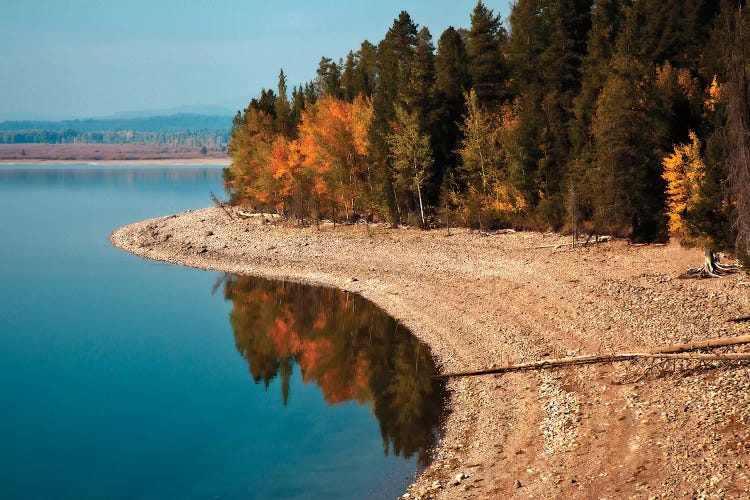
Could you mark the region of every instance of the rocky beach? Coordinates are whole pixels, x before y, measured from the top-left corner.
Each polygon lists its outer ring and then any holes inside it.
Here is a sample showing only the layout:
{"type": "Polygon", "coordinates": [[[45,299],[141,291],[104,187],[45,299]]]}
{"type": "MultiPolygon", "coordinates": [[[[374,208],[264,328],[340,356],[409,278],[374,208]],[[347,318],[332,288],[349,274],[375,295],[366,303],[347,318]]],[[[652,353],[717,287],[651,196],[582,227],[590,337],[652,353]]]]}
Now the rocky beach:
{"type": "MultiPolygon", "coordinates": [[[[750,314],[750,288],[744,275],[702,280],[679,280],[680,273],[702,263],[702,252],[672,243],[665,246],[632,246],[621,240],[574,248],[569,237],[528,232],[483,235],[466,229],[436,230],[392,229],[377,225],[301,227],[264,217],[230,217],[216,207],[134,223],[111,234],[112,244],[141,257],[193,267],[336,287],[360,294],[385,310],[430,345],[442,372],[448,373],[565,356],[635,351],[663,345],[748,334],[748,323],[729,323],[728,318],[750,314]]],[[[750,488],[750,368],[747,364],[641,361],[636,363],[602,364],[550,370],[450,379],[449,418],[432,462],[403,495],[407,498],[741,498],[750,488]]]]}

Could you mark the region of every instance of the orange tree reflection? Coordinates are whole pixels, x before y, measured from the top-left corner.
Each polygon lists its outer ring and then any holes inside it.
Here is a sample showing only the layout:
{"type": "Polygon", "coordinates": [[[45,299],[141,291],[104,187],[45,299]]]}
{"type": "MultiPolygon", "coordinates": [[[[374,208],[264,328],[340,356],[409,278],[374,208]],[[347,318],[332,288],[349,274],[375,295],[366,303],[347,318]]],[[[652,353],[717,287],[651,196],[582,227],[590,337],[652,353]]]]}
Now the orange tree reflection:
{"type": "Polygon", "coordinates": [[[444,393],[443,383],[432,378],[436,370],[427,348],[394,320],[372,304],[358,296],[333,289],[231,275],[226,278],[224,289],[225,298],[234,304],[230,317],[238,351],[249,364],[249,370],[256,383],[264,382],[266,389],[273,378],[280,377],[284,405],[289,398],[290,380],[294,365],[298,365],[304,383],[314,383],[321,388],[325,401],[331,405],[351,400],[370,405],[379,422],[383,440],[384,451],[408,458],[416,454],[420,463],[426,463],[438,436],[444,393]]]}

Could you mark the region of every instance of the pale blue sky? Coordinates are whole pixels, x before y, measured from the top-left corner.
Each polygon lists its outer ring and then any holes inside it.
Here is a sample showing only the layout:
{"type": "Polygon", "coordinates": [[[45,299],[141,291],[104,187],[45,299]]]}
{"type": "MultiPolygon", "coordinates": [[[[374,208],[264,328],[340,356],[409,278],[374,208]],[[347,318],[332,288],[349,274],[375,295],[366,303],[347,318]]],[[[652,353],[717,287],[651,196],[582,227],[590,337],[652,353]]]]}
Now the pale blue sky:
{"type": "MultiPolygon", "coordinates": [[[[234,109],[243,105],[263,87],[274,87],[280,66],[286,71],[291,85],[313,78],[320,56],[343,58],[350,49],[356,50],[365,38],[377,44],[400,11],[407,10],[417,24],[429,27],[435,40],[447,26],[469,27],[469,16],[477,0],[375,0],[369,1],[315,0],[190,0],[2,0],[0,6],[0,119],[38,116],[61,117],[101,116],[120,111],[218,104],[234,109]]],[[[508,0],[488,0],[484,3],[505,18],[509,13],[508,0]]]]}

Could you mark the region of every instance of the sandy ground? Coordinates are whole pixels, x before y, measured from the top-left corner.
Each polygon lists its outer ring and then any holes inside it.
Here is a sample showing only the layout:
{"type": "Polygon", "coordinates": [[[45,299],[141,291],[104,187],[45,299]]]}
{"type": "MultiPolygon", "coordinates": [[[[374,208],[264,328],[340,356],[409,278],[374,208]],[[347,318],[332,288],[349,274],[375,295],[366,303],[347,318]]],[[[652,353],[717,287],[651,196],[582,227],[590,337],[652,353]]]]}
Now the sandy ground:
{"type": "Polygon", "coordinates": [[[145,166],[191,166],[214,165],[229,165],[231,160],[228,158],[187,158],[183,159],[151,159],[129,160],[60,160],[38,159],[8,160],[4,160],[0,161],[0,165],[75,165],[94,166],[111,165],[134,166],[144,165],[145,166]]]}
{"type": "MultiPolygon", "coordinates": [[[[369,235],[363,226],[306,228],[261,223],[260,218],[230,221],[218,208],[211,208],[137,223],[115,231],[110,238],[115,245],[140,256],[190,266],[335,286],[360,294],[379,305],[430,344],[442,371],[449,372],[566,355],[608,353],[715,337],[750,334],[750,323],[726,323],[728,317],[750,314],[750,289],[739,276],[708,280],[679,280],[676,275],[701,262],[701,252],[676,245],[634,247],[618,241],[582,248],[536,248],[569,241],[558,236],[524,233],[484,236],[465,230],[422,231],[371,227],[369,235]]],[[[750,369],[749,365],[639,364],[601,365],[450,380],[451,398],[444,436],[432,463],[403,496],[409,498],[747,498],[750,487],[750,369]]]]}

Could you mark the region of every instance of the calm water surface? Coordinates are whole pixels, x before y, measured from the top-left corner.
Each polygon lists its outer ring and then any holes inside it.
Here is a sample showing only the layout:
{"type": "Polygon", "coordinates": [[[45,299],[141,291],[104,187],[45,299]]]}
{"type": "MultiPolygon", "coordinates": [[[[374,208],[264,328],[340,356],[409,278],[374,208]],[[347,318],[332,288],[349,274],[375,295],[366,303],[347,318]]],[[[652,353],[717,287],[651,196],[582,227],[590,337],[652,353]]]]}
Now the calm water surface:
{"type": "Polygon", "coordinates": [[[221,168],[0,166],[0,498],[393,498],[404,490],[436,441],[444,391],[430,379],[434,368],[427,350],[394,321],[363,299],[333,290],[194,270],[140,259],[113,248],[106,239],[112,229],[136,220],[210,205],[209,192],[221,193],[221,168]]]}

